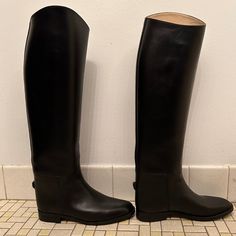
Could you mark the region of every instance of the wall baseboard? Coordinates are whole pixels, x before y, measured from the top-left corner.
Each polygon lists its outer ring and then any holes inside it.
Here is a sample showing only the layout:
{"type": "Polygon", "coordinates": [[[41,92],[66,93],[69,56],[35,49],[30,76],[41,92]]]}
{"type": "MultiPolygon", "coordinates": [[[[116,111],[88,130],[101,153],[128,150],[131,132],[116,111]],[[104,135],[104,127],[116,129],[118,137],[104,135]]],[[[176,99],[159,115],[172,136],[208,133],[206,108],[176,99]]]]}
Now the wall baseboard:
{"type": "MultiPolygon", "coordinates": [[[[236,165],[224,165],[222,166],[183,166],[183,171],[184,177],[187,183],[191,188],[193,190],[200,194],[218,196],[226,198],[231,201],[236,201],[236,165]]],[[[130,200],[134,200],[134,192],[132,184],[135,178],[134,166],[128,166],[106,165],[104,166],[91,165],[87,166],[82,166],[82,171],[85,178],[91,186],[105,194],[119,198],[130,200]]],[[[35,194],[32,185],[33,175],[31,166],[14,166],[4,165],[0,167],[0,199],[35,199],[35,194]]]]}

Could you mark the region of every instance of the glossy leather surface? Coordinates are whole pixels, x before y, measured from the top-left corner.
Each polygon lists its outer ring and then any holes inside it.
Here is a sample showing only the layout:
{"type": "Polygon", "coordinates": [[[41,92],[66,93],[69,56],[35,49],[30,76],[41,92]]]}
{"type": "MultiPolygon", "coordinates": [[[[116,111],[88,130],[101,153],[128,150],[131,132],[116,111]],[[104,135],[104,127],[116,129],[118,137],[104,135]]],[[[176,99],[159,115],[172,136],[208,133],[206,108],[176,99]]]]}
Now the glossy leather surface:
{"type": "Polygon", "coordinates": [[[49,6],[38,11],[31,17],[29,30],[25,50],[24,76],[26,101],[32,154],[32,162],[35,179],[35,187],[37,202],[39,210],[39,216],[41,220],[60,222],[62,219],[73,220],[88,224],[102,224],[111,223],[131,217],[134,212],[132,204],[126,201],[116,199],[103,195],[90,187],[83,178],[80,168],[79,138],[80,134],[80,124],[83,80],[88,38],[89,32],[89,27],[81,17],[71,9],[60,6],[49,6]]]}
{"type": "Polygon", "coordinates": [[[146,18],[145,21],[138,53],[136,77],[136,152],[135,156],[136,168],[136,197],[137,217],[141,220],[147,221],[152,220],[160,220],[170,216],[182,216],[193,219],[202,220],[207,220],[219,217],[232,211],[232,204],[222,198],[198,195],[191,191],[184,181],[182,174],[182,155],[187,118],[194,79],[200,52],[205,29],[205,24],[199,25],[182,25],[159,20],[157,19],[146,18]]]}

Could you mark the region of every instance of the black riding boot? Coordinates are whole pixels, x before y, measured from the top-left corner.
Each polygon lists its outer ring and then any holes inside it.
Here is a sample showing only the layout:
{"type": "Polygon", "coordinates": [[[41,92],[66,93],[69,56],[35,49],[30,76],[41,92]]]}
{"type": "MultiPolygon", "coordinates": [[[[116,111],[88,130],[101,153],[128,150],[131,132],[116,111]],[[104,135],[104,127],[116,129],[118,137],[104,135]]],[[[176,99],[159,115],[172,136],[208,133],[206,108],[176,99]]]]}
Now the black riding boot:
{"type": "Polygon", "coordinates": [[[198,19],[187,15],[176,13],[158,13],[150,16],[146,18],[140,44],[137,62],[136,88],[136,196],[137,218],[143,221],[156,221],[165,219],[168,217],[182,217],[197,220],[211,220],[219,218],[229,213],[233,210],[232,204],[226,200],[218,197],[206,196],[202,196],[195,193],[188,187],[183,178],[182,171],[182,154],[187,117],[193,84],[205,28],[205,23],[198,19]]]}
{"type": "Polygon", "coordinates": [[[44,221],[61,222],[61,220],[68,220],[77,221],[82,223],[95,225],[112,223],[130,218],[134,212],[134,208],[131,203],[106,196],[96,191],[87,184],[82,176],[80,166],[79,141],[82,91],[84,70],[89,30],[89,28],[83,19],[76,13],[72,10],[65,7],[55,6],[50,6],[37,11],[31,18],[27,41],[25,51],[25,60],[24,71],[26,99],[32,154],[32,161],[34,176],[34,184],[40,220],[44,221]]]}

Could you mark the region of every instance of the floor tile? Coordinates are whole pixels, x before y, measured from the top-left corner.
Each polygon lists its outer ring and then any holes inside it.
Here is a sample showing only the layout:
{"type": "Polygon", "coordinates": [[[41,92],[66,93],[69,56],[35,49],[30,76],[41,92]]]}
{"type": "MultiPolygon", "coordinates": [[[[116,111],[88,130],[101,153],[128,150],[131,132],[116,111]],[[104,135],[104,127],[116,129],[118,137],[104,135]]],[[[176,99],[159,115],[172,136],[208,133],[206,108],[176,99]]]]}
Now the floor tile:
{"type": "Polygon", "coordinates": [[[8,210],[11,211],[15,212],[16,211],[20,208],[21,208],[24,203],[24,202],[19,201],[17,202],[8,210]]]}
{"type": "Polygon", "coordinates": [[[93,236],[94,235],[94,231],[90,230],[86,230],[83,232],[83,236],[93,236]]]}
{"type": "Polygon", "coordinates": [[[118,227],[118,231],[139,231],[139,226],[137,225],[119,225],[118,227]]]}
{"type": "Polygon", "coordinates": [[[171,232],[162,232],[162,236],[173,236],[175,235],[171,232]]]}
{"type": "Polygon", "coordinates": [[[69,230],[73,230],[75,226],[75,224],[72,224],[62,223],[60,224],[56,224],[54,227],[54,229],[59,229],[62,230],[60,229],[69,230]]]}
{"type": "Polygon", "coordinates": [[[36,229],[52,229],[53,228],[55,224],[53,223],[43,222],[39,220],[38,220],[36,224],[35,224],[33,228],[36,229]]]}
{"type": "Polygon", "coordinates": [[[23,225],[23,223],[16,223],[9,229],[11,230],[7,231],[6,235],[13,235],[17,234],[17,233],[21,228],[23,225]]]}
{"type": "Polygon", "coordinates": [[[9,201],[1,198],[0,203],[0,208],[8,202],[9,201]]]}
{"type": "Polygon", "coordinates": [[[236,222],[234,221],[227,221],[225,222],[227,226],[229,229],[230,233],[236,233],[236,222]]]}
{"type": "Polygon", "coordinates": [[[184,226],[184,231],[187,232],[191,233],[195,232],[199,233],[202,232],[206,232],[206,231],[205,227],[201,226],[184,226]]]}
{"type": "Polygon", "coordinates": [[[139,232],[139,236],[150,236],[150,226],[142,226],[141,224],[139,232]]]}
{"type": "Polygon", "coordinates": [[[28,234],[27,236],[37,236],[39,234],[40,230],[31,229],[28,234]]]}
{"type": "MultiPolygon", "coordinates": [[[[96,228],[96,226],[91,225],[87,225],[85,228],[85,230],[89,230],[89,231],[97,229],[96,228]]],[[[110,226],[111,226],[111,225],[110,224],[110,226]]],[[[108,225],[108,227],[109,227],[109,226],[108,225]]]]}
{"type": "Polygon", "coordinates": [[[180,232],[184,231],[183,230],[182,224],[180,220],[165,220],[161,222],[162,231],[180,232]]]}
{"type": "Polygon", "coordinates": [[[94,236],[105,236],[106,231],[95,231],[94,234],[94,236]]]}
{"type": "Polygon", "coordinates": [[[53,229],[50,233],[50,236],[70,236],[72,232],[71,230],[57,230],[53,229]]]}
{"type": "Polygon", "coordinates": [[[19,217],[13,216],[9,218],[8,222],[12,222],[25,223],[28,219],[28,217],[19,217]]]}
{"type": "Polygon", "coordinates": [[[207,221],[203,222],[199,221],[193,221],[186,219],[182,219],[174,217],[169,219],[157,222],[140,222],[135,216],[128,220],[112,224],[95,226],[91,225],[85,225],[70,221],[63,221],[59,224],[44,222],[39,220],[35,201],[23,200],[0,200],[0,207],[5,211],[0,211],[0,235],[22,235],[33,236],[37,235],[42,236],[50,235],[55,236],[66,235],[75,236],[207,236],[236,236],[236,209],[230,214],[222,219],[211,221],[207,221]]]}
{"type": "Polygon", "coordinates": [[[72,233],[72,236],[81,236],[82,235],[85,228],[85,225],[79,224],[77,224],[74,229],[72,233]]]}
{"type": "Polygon", "coordinates": [[[151,236],[161,236],[161,232],[151,232],[151,236]]]}
{"type": "Polygon", "coordinates": [[[215,226],[214,222],[212,221],[192,221],[194,226],[215,226]]]}
{"type": "Polygon", "coordinates": [[[228,227],[227,226],[223,220],[218,220],[214,221],[214,222],[217,228],[220,233],[229,233],[228,227]]]}
{"type": "Polygon", "coordinates": [[[184,235],[187,236],[208,236],[208,234],[206,233],[198,233],[200,232],[196,233],[197,232],[193,233],[194,232],[188,233],[188,232],[184,235]]]}
{"type": "Polygon", "coordinates": [[[7,211],[16,203],[12,202],[8,202],[0,208],[0,211],[7,211]]]}
{"type": "Polygon", "coordinates": [[[26,236],[30,230],[31,229],[23,229],[21,228],[17,233],[17,235],[26,236]]]}
{"type": "Polygon", "coordinates": [[[108,231],[110,230],[106,231],[105,236],[116,236],[116,231],[108,231]]]}
{"type": "Polygon", "coordinates": [[[23,215],[28,209],[27,208],[23,208],[23,207],[19,209],[14,213],[14,216],[18,217],[23,215]]]}
{"type": "Polygon", "coordinates": [[[1,229],[0,227],[0,236],[2,236],[7,235],[5,233],[9,230],[7,229],[1,229]]]}
{"type": "Polygon", "coordinates": [[[161,222],[152,222],[150,223],[151,225],[151,231],[161,231],[161,222]]]}
{"type": "Polygon", "coordinates": [[[191,220],[186,219],[182,219],[182,223],[184,226],[189,225],[193,225],[193,221],[191,220]]]}
{"type": "Polygon", "coordinates": [[[0,222],[0,229],[3,229],[1,228],[6,229],[7,229],[11,228],[14,224],[15,223],[4,222],[0,222]]]}
{"type": "Polygon", "coordinates": [[[134,232],[124,231],[118,231],[117,234],[117,236],[137,236],[140,234],[138,232],[134,232]]]}
{"type": "Polygon", "coordinates": [[[209,236],[220,236],[220,235],[216,227],[206,227],[207,232],[209,236]]]}
{"type": "Polygon", "coordinates": [[[25,228],[28,229],[26,228],[30,229],[34,226],[38,219],[36,218],[28,218],[28,219],[25,223],[22,228],[25,228]]]}
{"type": "Polygon", "coordinates": [[[50,234],[51,230],[45,229],[41,229],[38,235],[42,236],[46,236],[50,234]]]}
{"type": "Polygon", "coordinates": [[[115,223],[115,224],[101,225],[97,226],[96,230],[100,230],[104,231],[105,229],[105,231],[110,230],[116,230],[117,229],[117,225],[119,225],[115,223]]]}

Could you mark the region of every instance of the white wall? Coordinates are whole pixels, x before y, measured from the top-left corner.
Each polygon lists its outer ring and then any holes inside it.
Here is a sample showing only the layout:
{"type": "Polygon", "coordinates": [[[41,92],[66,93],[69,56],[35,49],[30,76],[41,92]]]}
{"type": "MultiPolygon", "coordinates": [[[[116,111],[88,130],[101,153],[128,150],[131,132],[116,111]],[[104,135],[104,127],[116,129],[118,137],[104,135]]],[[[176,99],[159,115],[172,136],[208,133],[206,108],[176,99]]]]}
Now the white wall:
{"type": "Polygon", "coordinates": [[[236,0],[221,1],[157,0],[74,0],[61,1],[43,0],[38,1],[26,0],[0,0],[0,7],[1,11],[0,19],[0,164],[30,164],[30,155],[24,98],[22,68],[24,47],[30,15],[40,8],[51,4],[64,5],[72,8],[80,14],[91,27],[88,52],[84,93],[81,142],[82,146],[82,163],[87,164],[117,164],[126,165],[133,164],[134,155],[134,114],[135,66],[137,49],[145,16],[156,12],[167,11],[175,11],[193,15],[204,20],[207,24],[207,28],[199,64],[190,112],[184,154],[184,164],[211,165],[236,164],[236,69],[236,13],[236,0]]]}

